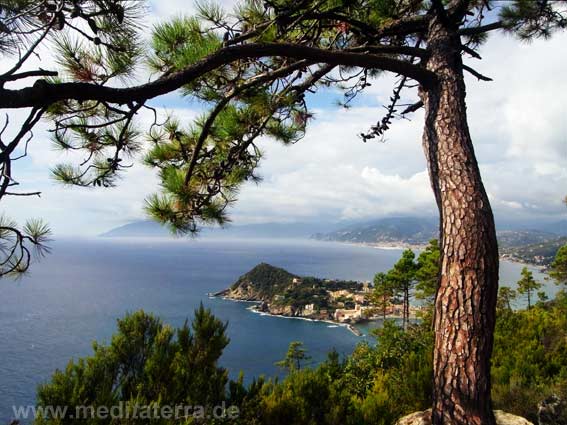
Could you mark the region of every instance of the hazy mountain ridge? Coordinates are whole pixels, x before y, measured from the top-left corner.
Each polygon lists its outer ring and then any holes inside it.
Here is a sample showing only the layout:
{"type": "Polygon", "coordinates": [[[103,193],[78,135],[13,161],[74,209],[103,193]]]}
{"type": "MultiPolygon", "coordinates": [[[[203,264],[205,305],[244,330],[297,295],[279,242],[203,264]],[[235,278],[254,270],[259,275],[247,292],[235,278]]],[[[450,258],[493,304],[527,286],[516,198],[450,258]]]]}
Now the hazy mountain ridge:
{"type": "Polygon", "coordinates": [[[512,247],[501,247],[500,251],[503,257],[516,261],[543,266],[548,266],[553,261],[558,250],[563,246],[567,244],[567,237],[560,237],[554,239],[543,241],[538,243],[512,247]]]}
{"type": "MultiPolygon", "coordinates": [[[[333,230],[334,226],[329,224],[307,223],[261,223],[257,224],[237,225],[229,225],[223,228],[215,227],[204,227],[199,230],[199,236],[208,237],[226,237],[269,238],[308,238],[315,232],[324,232],[333,230]]],[[[154,221],[145,220],[130,223],[117,227],[99,235],[101,237],[174,237],[168,228],[154,221]]]]}
{"type": "MultiPolygon", "coordinates": [[[[322,224],[308,223],[269,223],[242,225],[232,225],[225,228],[217,228],[203,227],[199,236],[213,238],[267,238],[271,239],[286,238],[310,238],[322,241],[331,241],[389,246],[425,246],[430,240],[438,237],[438,218],[404,217],[389,217],[373,221],[348,225],[342,227],[326,223],[322,224]]],[[[505,258],[537,265],[549,265],[559,248],[567,243],[567,237],[563,234],[567,226],[567,220],[553,223],[529,223],[529,228],[521,229],[518,223],[511,229],[497,231],[500,251],[505,258]]],[[[138,221],[115,228],[101,235],[103,237],[173,237],[167,228],[153,221],[138,221]]]]}
{"type": "Polygon", "coordinates": [[[426,244],[431,239],[438,237],[438,220],[431,218],[399,217],[390,217],[362,224],[353,225],[328,233],[316,233],[312,237],[317,240],[346,242],[355,243],[371,243],[375,244],[386,243],[396,243],[414,245],[426,244]]]}
{"type": "MultiPolygon", "coordinates": [[[[350,226],[328,233],[314,233],[313,238],[318,240],[379,245],[391,245],[414,246],[425,245],[430,240],[438,237],[438,220],[429,218],[403,217],[391,217],[371,222],[350,226]]],[[[567,243],[567,237],[563,236],[563,222],[556,223],[542,223],[541,227],[546,230],[537,229],[503,230],[497,231],[497,235],[501,254],[506,258],[536,265],[549,265],[558,249],[567,243]],[[556,229],[557,233],[552,232],[548,229],[556,229]]]]}
{"type": "Polygon", "coordinates": [[[556,240],[561,237],[557,234],[539,230],[498,230],[497,235],[500,248],[508,248],[545,243],[556,240]]]}

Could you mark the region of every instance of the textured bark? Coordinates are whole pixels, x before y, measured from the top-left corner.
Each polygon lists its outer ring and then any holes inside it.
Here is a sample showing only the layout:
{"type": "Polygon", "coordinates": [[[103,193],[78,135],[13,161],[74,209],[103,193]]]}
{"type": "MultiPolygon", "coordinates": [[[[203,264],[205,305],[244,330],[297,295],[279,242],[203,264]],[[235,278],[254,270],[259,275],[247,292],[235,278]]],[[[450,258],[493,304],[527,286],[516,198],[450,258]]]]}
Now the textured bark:
{"type": "Polygon", "coordinates": [[[404,288],[403,310],[403,329],[406,330],[408,326],[409,320],[409,284],[407,284],[404,288]]]}
{"type": "Polygon", "coordinates": [[[434,399],[433,408],[433,425],[495,425],[490,396],[490,358],[492,353],[499,263],[493,215],[481,178],[466,119],[465,89],[460,52],[460,40],[455,30],[448,29],[435,18],[429,29],[428,40],[431,56],[426,66],[440,78],[436,88],[422,90],[420,94],[426,108],[426,123],[423,142],[428,163],[431,181],[440,212],[441,240],[441,277],[435,304],[434,399]]]}

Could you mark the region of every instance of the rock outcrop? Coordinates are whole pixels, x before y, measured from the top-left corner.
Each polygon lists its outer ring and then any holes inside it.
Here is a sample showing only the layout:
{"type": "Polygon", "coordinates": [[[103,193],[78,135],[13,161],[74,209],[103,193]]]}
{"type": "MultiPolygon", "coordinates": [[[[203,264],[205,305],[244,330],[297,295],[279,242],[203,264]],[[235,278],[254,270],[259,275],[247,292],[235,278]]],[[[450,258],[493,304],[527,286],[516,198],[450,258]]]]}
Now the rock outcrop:
{"type": "Polygon", "coordinates": [[[545,399],[538,404],[538,419],[539,425],[567,425],[567,403],[562,399],[556,395],[552,395],[545,399]]]}
{"type": "MultiPolygon", "coordinates": [[[[400,419],[396,423],[396,425],[431,425],[431,409],[425,411],[413,413],[400,419]]],[[[497,425],[535,425],[524,418],[498,410],[494,411],[497,425]]]]}

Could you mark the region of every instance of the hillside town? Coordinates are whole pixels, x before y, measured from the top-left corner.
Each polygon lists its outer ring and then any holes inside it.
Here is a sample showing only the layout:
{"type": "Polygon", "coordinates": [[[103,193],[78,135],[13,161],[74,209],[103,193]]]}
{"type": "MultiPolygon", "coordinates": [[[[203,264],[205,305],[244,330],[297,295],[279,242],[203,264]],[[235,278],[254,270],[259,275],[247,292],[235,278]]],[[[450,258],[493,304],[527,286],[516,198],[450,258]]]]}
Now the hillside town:
{"type": "MultiPolygon", "coordinates": [[[[316,320],[332,321],[342,324],[353,324],[385,317],[396,318],[403,317],[403,304],[392,303],[379,311],[373,301],[373,285],[369,282],[346,281],[333,279],[323,279],[295,276],[282,269],[266,264],[260,264],[246,274],[240,277],[238,281],[228,289],[212,295],[234,300],[256,302],[258,303],[251,308],[257,311],[274,315],[290,317],[298,317],[316,320]]],[[[420,306],[410,306],[410,316],[415,317],[420,310],[420,306]]]]}

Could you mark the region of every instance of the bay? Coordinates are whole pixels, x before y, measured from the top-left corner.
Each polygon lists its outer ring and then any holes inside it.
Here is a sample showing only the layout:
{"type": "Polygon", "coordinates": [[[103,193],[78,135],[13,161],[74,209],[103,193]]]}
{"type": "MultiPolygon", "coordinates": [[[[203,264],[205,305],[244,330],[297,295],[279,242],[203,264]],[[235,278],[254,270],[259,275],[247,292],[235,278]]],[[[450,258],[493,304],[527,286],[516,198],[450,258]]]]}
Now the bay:
{"type": "MultiPolygon", "coordinates": [[[[193,240],[149,239],[94,239],[59,240],[53,244],[53,253],[32,267],[31,274],[17,281],[0,280],[0,424],[12,418],[12,406],[34,405],[37,385],[48,380],[55,369],[64,367],[70,359],[91,354],[91,341],[108,342],[116,327],[116,320],[127,312],[142,309],[153,313],[174,326],[181,326],[201,302],[217,316],[228,323],[228,333],[231,341],[221,360],[222,365],[228,368],[233,378],[242,370],[247,381],[260,375],[277,376],[280,372],[273,363],[283,357],[291,340],[303,341],[315,363],[322,361],[330,350],[335,349],[342,355],[348,355],[362,339],[343,327],[334,327],[326,323],[271,317],[252,313],[247,310],[248,304],[209,298],[206,294],[224,289],[257,264],[264,261],[299,275],[341,279],[370,280],[376,272],[388,270],[400,256],[402,250],[377,248],[307,240],[251,240],[199,239],[193,240]]],[[[521,264],[502,262],[501,277],[503,283],[515,282],[520,276],[521,264]]],[[[556,290],[553,284],[548,284],[546,289],[551,296],[556,290]]],[[[360,327],[366,333],[377,323],[360,327]]],[[[536,270],[536,278],[543,279],[536,270]]]]}

